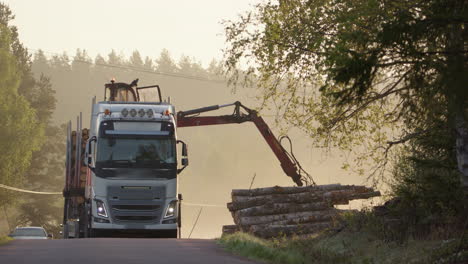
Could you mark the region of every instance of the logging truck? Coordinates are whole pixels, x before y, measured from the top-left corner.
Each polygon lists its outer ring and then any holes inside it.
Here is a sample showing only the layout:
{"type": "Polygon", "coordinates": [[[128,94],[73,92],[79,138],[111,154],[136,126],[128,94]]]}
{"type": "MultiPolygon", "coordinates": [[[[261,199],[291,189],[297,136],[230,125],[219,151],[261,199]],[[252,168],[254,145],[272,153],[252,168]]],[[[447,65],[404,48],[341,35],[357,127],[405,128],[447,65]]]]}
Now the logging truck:
{"type": "Polygon", "coordinates": [[[177,137],[177,129],[183,127],[253,122],[279,160],[284,171],[299,187],[309,178],[292,154],[286,151],[257,112],[244,106],[239,102],[223,105],[217,105],[185,111],[176,112],[169,98],[163,101],[159,85],[137,87],[138,79],[129,84],[112,81],[105,85],[104,101],[98,102],[93,98],[89,128],[82,128],[82,113],[77,118],[74,132],[70,120],[67,130],[66,171],[64,195],[63,238],[73,238],[107,236],[137,236],[180,237],[182,195],[178,193],[177,177],[188,165],[187,144],[177,137]],[[140,94],[141,89],[156,89],[158,94],[158,102],[141,102],[140,94]],[[200,116],[198,114],[234,105],[233,115],[211,116],[200,116]]]}

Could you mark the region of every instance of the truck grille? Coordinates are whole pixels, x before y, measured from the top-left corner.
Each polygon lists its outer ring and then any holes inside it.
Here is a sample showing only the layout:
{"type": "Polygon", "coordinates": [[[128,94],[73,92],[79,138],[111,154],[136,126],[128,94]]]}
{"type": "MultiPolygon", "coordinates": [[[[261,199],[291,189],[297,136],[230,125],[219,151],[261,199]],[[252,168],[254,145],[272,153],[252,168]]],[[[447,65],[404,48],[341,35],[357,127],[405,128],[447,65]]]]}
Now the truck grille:
{"type": "Polygon", "coordinates": [[[124,186],[118,185],[116,186],[108,186],[107,192],[109,197],[108,202],[110,210],[110,214],[113,220],[113,221],[127,224],[138,223],[157,223],[161,220],[164,209],[166,193],[165,186],[124,186]]]}
{"type": "Polygon", "coordinates": [[[152,211],[157,210],[161,207],[158,205],[113,205],[112,208],[116,210],[127,210],[144,211],[152,211]]]}
{"type": "Polygon", "coordinates": [[[161,218],[164,201],[141,201],[109,200],[109,204],[111,209],[111,217],[117,222],[132,222],[153,223],[158,222],[161,218]]]}
{"type": "Polygon", "coordinates": [[[157,219],[159,217],[155,216],[117,216],[115,217],[117,220],[124,221],[153,221],[157,219]]]}

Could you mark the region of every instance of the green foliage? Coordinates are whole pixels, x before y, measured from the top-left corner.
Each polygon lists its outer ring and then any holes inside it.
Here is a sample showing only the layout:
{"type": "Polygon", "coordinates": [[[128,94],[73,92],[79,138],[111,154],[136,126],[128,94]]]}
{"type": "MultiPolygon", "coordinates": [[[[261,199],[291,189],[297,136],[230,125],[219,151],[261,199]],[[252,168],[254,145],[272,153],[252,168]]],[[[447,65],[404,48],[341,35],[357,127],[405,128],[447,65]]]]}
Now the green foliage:
{"type": "MultiPolygon", "coordinates": [[[[32,107],[25,97],[18,93],[22,78],[21,60],[19,62],[13,53],[13,46],[16,42],[12,40],[13,34],[11,29],[4,24],[0,24],[0,92],[3,94],[0,98],[0,131],[2,131],[2,136],[0,142],[0,147],[4,153],[0,158],[0,183],[10,185],[19,185],[22,183],[24,172],[28,169],[33,151],[38,150],[43,140],[43,125],[37,119],[36,111],[32,107]]],[[[2,189],[0,192],[0,206],[12,201],[13,196],[2,189]]],[[[4,6],[0,5],[0,11],[4,12],[4,6]]]]}
{"type": "Polygon", "coordinates": [[[305,263],[304,257],[299,251],[295,250],[275,247],[273,242],[254,237],[245,233],[238,233],[230,235],[224,235],[219,241],[226,249],[237,254],[261,261],[268,261],[269,263],[288,264],[294,264],[305,263]]]}
{"type": "MultiPolygon", "coordinates": [[[[468,17],[466,2],[462,0],[450,1],[433,0],[429,1],[327,0],[293,0],[289,1],[268,1],[257,5],[254,10],[225,25],[228,47],[225,53],[225,65],[233,83],[247,86],[256,85],[260,90],[262,99],[267,102],[274,102],[285,121],[306,131],[315,141],[317,146],[338,148],[353,153],[355,165],[361,173],[365,168],[370,176],[382,175],[400,152],[399,146],[413,139],[430,141],[437,140],[431,132],[454,134],[455,118],[463,109],[467,109],[468,93],[466,37],[467,29],[463,26],[468,17]],[[243,65],[247,65],[246,69],[239,69],[243,65]]],[[[454,151],[455,137],[446,145],[454,151]]]]}
{"type": "Polygon", "coordinates": [[[177,71],[177,67],[175,63],[171,57],[168,50],[167,49],[163,49],[160,54],[159,58],[157,59],[156,60],[157,66],[157,70],[164,73],[173,73],[177,71]]]}
{"type": "MultiPolygon", "coordinates": [[[[0,90],[3,95],[0,99],[0,110],[3,114],[0,118],[0,126],[3,136],[0,145],[6,154],[0,158],[1,165],[0,182],[7,185],[20,186],[38,191],[55,189],[62,184],[63,170],[63,129],[52,125],[52,115],[56,105],[55,92],[52,88],[49,78],[41,74],[38,79],[34,78],[31,67],[31,59],[26,49],[20,42],[16,28],[8,24],[14,17],[6,5],[0,4],[1,37],[0,42],[0,90]]],[[[42,197],[32,196],[10,192],[6,192],[2,189],[0,193],[0,206],[14,201],[19,215],[16,220],[17,225],[31,225],[43,226],[58,235],[58,226],[61,216],[61,197],[46,196],[42,197]]],[[[47,64],[44,54],[39,53],[36,57],[37,61],[47,64]]],[[[81,60],[87,53],[78,51],[81,60]]],[[[56,61],[61,58],[52,58],[56,61]]]]}
{"type": "Polygon", "coordinates": [[[468,216],[466,212],[466,208],[463,190],[458,179],[458,171],[452,168],[440,168],[438,163],[432,164],[426,160],[422,162],[409,158],[404,157],[395,165],[394,180],[391,191],[391,195],[398,198],[400,201],[391,208],[393,214],[404,223],[406,228],[417,235],[420,234],[430,234],[438,228],[443,230],[443,236],[446,238],[453,236],[453,232],[457,230],[463,223],[468,216]]]}
{"type": "Polygon", "coordinates": [[[10,237],[4,236],[0,236],[0,246],[4,245],[11,241],[12,239],[10,237]]]}
{"type": "MultiPolygon", "coordinates": [[[[431,241],[410,239],[403,244],[380,239],[367,228],[360,228],[359,231],[347,229],[337,233],[332,232],[304,238],[282,238],[274,240],[264,240],[245,233],[237,233],[230,235],[223,235],[218,241],[225,249],[237,254],[268,263],[362,263],[462,263],[467,260],[468,240],[453,239],[449,240],[435,240],[431,241]]],[[[348,220],[352,218],[357,216],[348,216],[348,220]]],[[[374,225],[370,222],[365,225],[374,225]]]]}

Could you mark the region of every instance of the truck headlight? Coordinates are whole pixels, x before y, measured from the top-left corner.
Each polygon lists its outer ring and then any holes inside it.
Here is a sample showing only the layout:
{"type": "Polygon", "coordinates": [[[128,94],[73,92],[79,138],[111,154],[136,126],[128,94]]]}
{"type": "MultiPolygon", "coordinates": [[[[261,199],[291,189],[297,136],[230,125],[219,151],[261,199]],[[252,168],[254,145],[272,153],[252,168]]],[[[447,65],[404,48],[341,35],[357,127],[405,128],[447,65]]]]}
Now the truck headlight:
{"type": "Polygon", "coordinates": [[[175,201],[171,201],[168,206],[166,210],[166,212],[164,218],[174,217],[173,216],[175,215],[177,208],[177,200],[173,200],[175,201]]]}
{"type": "Polygon", "coordinates": [[[104,202],[103,202],[99,200],[95,200],[96,204],[96,207],[97,215],[103,217],[107,218],[108,217],[107,212],[105,207],[104,202]]]}

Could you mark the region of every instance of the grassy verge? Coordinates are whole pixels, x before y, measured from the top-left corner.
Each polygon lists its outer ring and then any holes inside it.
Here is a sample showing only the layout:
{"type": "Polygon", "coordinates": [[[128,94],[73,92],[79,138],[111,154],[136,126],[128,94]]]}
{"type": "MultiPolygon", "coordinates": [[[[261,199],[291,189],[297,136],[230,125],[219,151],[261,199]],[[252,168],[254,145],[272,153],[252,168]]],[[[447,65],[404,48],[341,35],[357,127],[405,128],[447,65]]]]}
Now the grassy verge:
{"type": "Polygon", "coordinates": [[[12,240],[10,237],[6,236],[0,236],[0,246],[1,246],[7,243],[12,240]]]}
{"type": "Polygon", "coordinates": [[[256,260],[272,263],[290,264],[307,263],[428,263],[465,263],[468,259],[468,239],[434,240],[414,240],[410,239],[403,243],[391,242],[381,240],[366,232],[355,232],[343,231],[335,234],[323,234],[307,238],[283,238],[271,240],[265,240],[243,233],[238,233],[230,235],[225,235],[219,239],[219,243],[230,252],[256,260]]]}
{"type": "Polygon", "coordinates": [[[231,235],[223,235],[217,242],[229,251],[235,254],[247,257],[251,259],[263,261],[270,263],[293,264],[305,263],[305,257],[300,250],[293,247],[282,247],[278,248],[275,241],[261,239],[248,234],[239,232],[231,235]]]}

